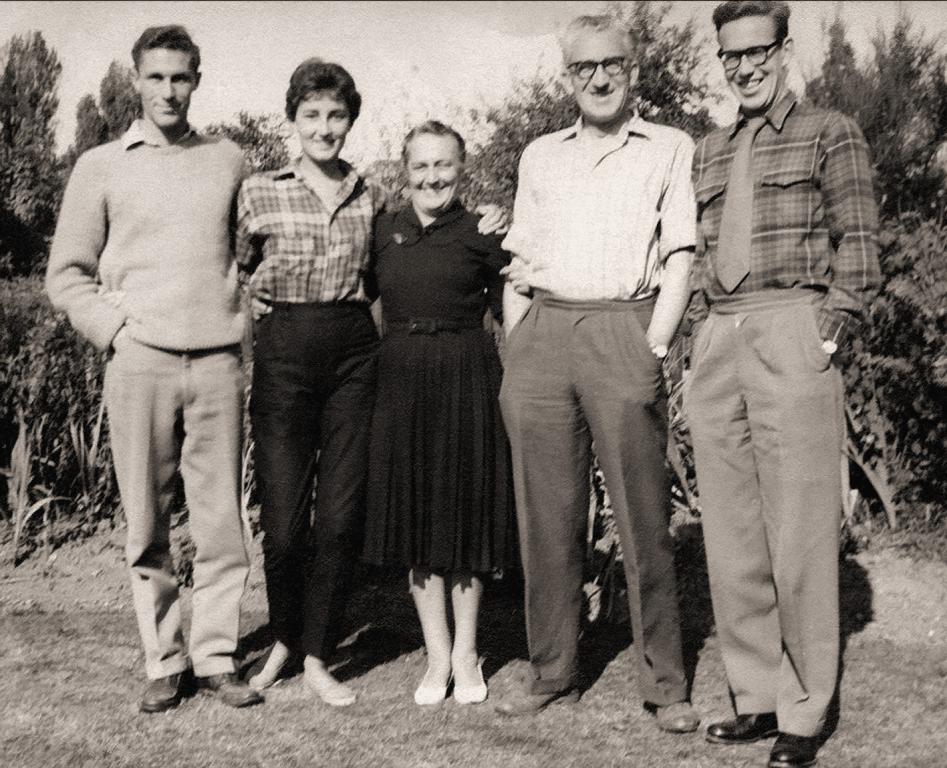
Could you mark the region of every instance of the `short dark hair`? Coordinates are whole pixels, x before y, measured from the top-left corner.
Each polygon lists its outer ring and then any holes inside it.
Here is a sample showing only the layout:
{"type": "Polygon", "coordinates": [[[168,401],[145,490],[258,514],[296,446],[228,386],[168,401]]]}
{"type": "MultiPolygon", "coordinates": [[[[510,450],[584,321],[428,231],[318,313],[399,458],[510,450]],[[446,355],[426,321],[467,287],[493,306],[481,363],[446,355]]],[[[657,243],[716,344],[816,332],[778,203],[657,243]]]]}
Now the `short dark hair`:
{"type": "Polygon", "coordinates": [[[768,16],[773,20],[777,42],[782,42],[788,35],[788,26],[790,14],[790,9],[787,3],[780,0],[727,0],[716,7],[712,16],[715,29],[719,32],[722,26],[727,23],[742,18],[752,16],[768,16]]]}
{"type": "Polygon", "coordinates": [[[286,96],[286,117],[294,122],[299,103],[317,93],[329,92],[346,104],[350,118],[354,123],[360,112],[362,99],[349,72],[340,65],[324,61],[317,57],[312,57],[299,64],[292,74],[286,96]]]}
{"type": "Polygon", "coordinates": [[[201,65],[200,50],[184,27],[180,25],[166,25],[147,28],[133,45],[132,54],[135,69],[138,70],[143,52],[148,50],[161,49],[180,51],[189,55],[192,71],[197,74],[201,65]]]}
{"type": "Polygon", "coordinates": [[[437,120],[429,120],[411,129],[404,139],[402,150],[402,159],[406,163],[408,155],[408,146],[412,140],[421,135],[449,136],[454,138],[457,143],[459,152],[460,160],[465,162],[466,154],[465,141],[461,135],[453,128],[437,120]]]}

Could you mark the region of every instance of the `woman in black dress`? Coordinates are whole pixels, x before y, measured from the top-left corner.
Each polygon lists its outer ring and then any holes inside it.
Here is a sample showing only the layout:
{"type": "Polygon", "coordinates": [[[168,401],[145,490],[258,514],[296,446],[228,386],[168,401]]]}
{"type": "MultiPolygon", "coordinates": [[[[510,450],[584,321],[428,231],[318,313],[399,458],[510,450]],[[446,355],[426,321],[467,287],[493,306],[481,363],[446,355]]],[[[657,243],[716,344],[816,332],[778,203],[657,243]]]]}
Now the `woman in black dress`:
{"type": "Polygon", "coordinates": [[[458,199],[465,154],[463,138],[438,121],[429,121],[408,133],[403,152],[411,204],[400,212],[382,214],[376,222],[374,241],[375,268],[386,333],[379,352],[379,383],[371,435],[365,556],[369,563],[410,566],[410,588],[421,622],[427,654],[427,670],[414,695],[418,705],[442,702],[452,678],[458,703],[481,703],[487,695],[476,646],[477,618],[484,574],[510,565],[515,544],[512,485],[508,447],[497,399],[502,371],[493,338],[482,324],[487,307],[499,317],[503,279],[498,271],[509,262],[496,236],[478,234],[477,217],[465,210],[458,199]],[[447,618],[447,593],[455,616],[452,641],[447,618]]]}

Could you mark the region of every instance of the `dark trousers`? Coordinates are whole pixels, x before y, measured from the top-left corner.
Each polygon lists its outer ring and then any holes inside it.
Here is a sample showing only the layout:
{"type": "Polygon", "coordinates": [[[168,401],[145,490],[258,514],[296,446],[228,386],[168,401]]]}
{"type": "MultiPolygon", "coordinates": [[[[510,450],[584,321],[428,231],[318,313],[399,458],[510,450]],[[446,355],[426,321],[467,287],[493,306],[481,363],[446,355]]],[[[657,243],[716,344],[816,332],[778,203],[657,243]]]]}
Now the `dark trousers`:
{"type": "Polygon", "coordinates": [[[343,304],[281,304],[257,324],[250,412],[255,451],[255,468],[262,506],[263,547],[270,625],[277,640],[306,654],[325,659],[332,653],[336,639],[332,631],[345,596],[363,520],[369,432],[375,392],[377,334],[367,306],[343,304]],[[314,479],[317,485],[314,513],[311,502],[314,479]]]}
{"type": "Polygon", "coordinates": [[[526,582],[527,630],[535,693],[559,691],[575,683],[587,520],[592,440],[606,481],[622,546],[642,698],[654,704],[665,705],[686,699],[672,541],[669,532],[669,492],[665,461],[667,433],[666,396],[659,363],[650,350],[645,335],[654,302],[571,303],[536,299],[508,339],[500,401],[512,449],[520,543],[526,582]]]}

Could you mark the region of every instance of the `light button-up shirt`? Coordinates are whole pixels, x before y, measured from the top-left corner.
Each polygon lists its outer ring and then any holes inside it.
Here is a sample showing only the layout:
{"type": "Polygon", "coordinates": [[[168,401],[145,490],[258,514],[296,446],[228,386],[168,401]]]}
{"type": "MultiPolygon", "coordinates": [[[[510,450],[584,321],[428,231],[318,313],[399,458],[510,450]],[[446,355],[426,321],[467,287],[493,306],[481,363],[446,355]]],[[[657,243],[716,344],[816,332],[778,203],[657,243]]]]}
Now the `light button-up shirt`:
{"type": "Polygon", "coordinates": [[[694,248],[696,211],[690,173],[695,145],[685,132],[632,117],[616,136],[597,140],[583,132],[581,119],[570,128],[538,138],[526,148],[520,162],[513,224],[502,247],[529,260],[532,287],[572,300],[625,300],[646,297],[657,293],[665,261],[672,252],[694,248]]]}

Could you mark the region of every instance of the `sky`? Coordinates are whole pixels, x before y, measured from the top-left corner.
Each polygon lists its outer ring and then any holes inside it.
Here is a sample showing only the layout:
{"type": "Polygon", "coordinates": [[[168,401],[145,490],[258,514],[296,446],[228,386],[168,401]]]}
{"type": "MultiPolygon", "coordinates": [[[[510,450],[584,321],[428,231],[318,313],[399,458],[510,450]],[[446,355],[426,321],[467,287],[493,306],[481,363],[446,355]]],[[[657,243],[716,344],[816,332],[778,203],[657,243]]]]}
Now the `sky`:
{"type": "MultiPolygon", "coordinates": [[[[6,2],[0,3],[0,44],[12,35],[38,29],[63,63],[56,139],[62,152],[74,137],[76,104],[86,92],[98,96],[99,84],[112,60],[130,64],[130,46],[146,26],[179,22],[187,27],[202,51],[202,82],[192,101],[190,117],[196,127],[233,119],[237,112],[281,113],[289,77],[296,65],[313,54],[341,64],[351,72],[363,97],[363,111],[349,139],[346,156],[357,163],[396,153],[406,127],[431,116],[452,122],[474,146],[486,137],[483,126],[471,121],[465,109],[500,103],[516,82],[540,72],[553,77],[561,63],[555,31],[575,15],[603,10],[606,2],[496,1],[428,2],[6,2]]],[[[826,48],[823,28],[838,12],[848,24],[849,37],[859,55],[868,56],[871,37],[879,30],[890,30],[901,10],[908,12],[926,33],[947,36],[947,2],[791,2],[790,32],[796,42],[796,60],[790,82],[798,87],[817,72],[826,48]]],[[[680,23],[693,17],[701,34],[709,83],[722,99],[711,107],[717,121],[727,122],[735,112],[716,59],[711,15],[716,1],[687,0],[670,3],[670,20],[680,23]]]]}

